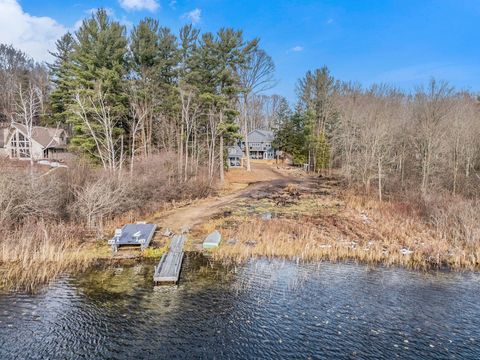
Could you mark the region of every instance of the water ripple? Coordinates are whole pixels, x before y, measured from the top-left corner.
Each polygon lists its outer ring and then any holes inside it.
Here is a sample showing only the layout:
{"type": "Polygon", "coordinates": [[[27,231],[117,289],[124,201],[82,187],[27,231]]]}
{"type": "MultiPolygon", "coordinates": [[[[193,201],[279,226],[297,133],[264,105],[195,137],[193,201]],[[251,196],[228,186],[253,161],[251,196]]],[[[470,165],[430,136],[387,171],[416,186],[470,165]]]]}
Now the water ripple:
{"type": "Polygon", "coordinates": [[[93,271],[79,278],[64,278],[39,295],[10,294],[0,295],[0,359],[79,359],[240,358],[332,358],[421,359],[480,358],[480,275],[473,273],[423,273],[391,268],[373,268],[361,265],[324,263],[299,265],[283,261],[253,261],[235,272],[218,266],[211,266],[204,259],[187,258],[180,287],[154,287],[151,282],[152,264],[93,271]]]}

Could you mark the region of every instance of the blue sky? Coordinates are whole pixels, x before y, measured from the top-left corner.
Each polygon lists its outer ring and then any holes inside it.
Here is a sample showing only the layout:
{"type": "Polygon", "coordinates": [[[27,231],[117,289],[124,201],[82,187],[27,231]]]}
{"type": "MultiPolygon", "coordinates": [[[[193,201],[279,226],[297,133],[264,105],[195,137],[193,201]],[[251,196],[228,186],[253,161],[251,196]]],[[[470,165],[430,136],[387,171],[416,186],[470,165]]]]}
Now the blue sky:
{"type": "Polygon", "coordinates": [[[93,1],[89,0],[55,0],[51,1],[15,0],[0,0],[0,42],[12,43],[41,61],[49,58],[47,49],[51,49],[56,38],[67,29],[73,29],[93,8],[104,7],[111,11],[112,16],[130,27],[143,17],[150,16],[157,18],[162,24],[176,30],[185,22],[192,22],[203,31],[214,31],[220,27],[226,26],[243,29],[246,38],[260,37],[263,48],[273,57],[277,70],[278,85],[270,91],[286,96],[292,102],[295,98],[295,82],[308,70],[327,65],[337,79],[357,81],[365,85],[377,82],[386,82],[409,91],[417,84],[425,83],[431,76],[448,81],[456,87],[473,91],[480,91],[480,47],[478,43],[480,32],[480,1],[476,0],[370,0],[317,1],[249,0],[240,1],[206,0],[201,1],[125,0],[93,1]]]}

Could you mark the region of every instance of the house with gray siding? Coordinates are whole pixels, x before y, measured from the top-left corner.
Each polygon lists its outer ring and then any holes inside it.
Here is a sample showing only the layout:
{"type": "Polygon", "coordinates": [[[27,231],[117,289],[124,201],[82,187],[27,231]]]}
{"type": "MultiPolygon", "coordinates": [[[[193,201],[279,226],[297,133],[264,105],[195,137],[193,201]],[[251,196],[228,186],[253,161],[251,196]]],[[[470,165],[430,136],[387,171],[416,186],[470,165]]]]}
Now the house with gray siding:
{"type": "Polygon", "coordinates": [[[231,167],[242,167],[243,165],[243,159],[244,155],[241,149],[238,145],[233,145],[235,146],[230,146],[227,148],[228,152],[228,166],[231,167]]]}
{"type": "MultiPolygon", "coordinates": [[[[270,160],[275,158],[275,150],[272,145],[274,138],[274,134],[272,131],[262,130],[257,129],[252,131],[248,134],[248,140],[250,159],[257,159],[270,160]]],[[[245,145],[245,141],[243,139],[240,144],[242,150],[245,155],[246,152],[245,145]]]]}

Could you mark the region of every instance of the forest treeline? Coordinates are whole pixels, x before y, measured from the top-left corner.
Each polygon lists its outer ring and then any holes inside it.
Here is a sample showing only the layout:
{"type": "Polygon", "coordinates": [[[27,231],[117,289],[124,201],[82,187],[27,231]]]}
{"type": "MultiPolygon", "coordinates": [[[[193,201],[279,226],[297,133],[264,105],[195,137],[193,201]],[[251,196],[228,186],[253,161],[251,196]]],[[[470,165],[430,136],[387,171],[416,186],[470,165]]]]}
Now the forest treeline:
{"type": "Polygon", "coordinates": [[[55,60],[47,68],[35,63],[24,54],[8,46],[1,46],[2,76],[8,78],[1,87],[3,102],[0,109],[5,121],[14,120],[23,123],[65,127],[71,131],[70,146],[71,151],[87,156],[108,170],[116,172],[127,166],[133,171],[136,158],[166,152],[177,153],[178,180],[184,181],[204,170],[210,179],[223,178],[225,147],[234,143],[250,128],[271,126],[260,122],[272,122],[274,107],[287,102],[279,96],[266,96],[259,93],[273,85],[274,64],[269,55],[259,47],[259,39],[244,40],[242,32],[225,27],[214,33],[202,33],[191,25],[186,25],[176,34],[152,18],[144,18],[127,34],[126,28],[110,18],[105,10],[101,9],[85,21],[74,34],[68,33],[58,40],[52,54],[55,60]]]}
{"type": "Polygon", "coordinates": [[[16,121],[29,125],[40,124],[67,128],[71,134],[69,149],[92,160],[110,172],[135,172],[135,164],[156,154],[171,154],[162,158],[174,159],[165,166],[170,178],[183,182],[201,175],[211,181],[224,178],[226,148],[255,128],[274,130],[276,137],[274,145],[292,156],[296,165],[308,165],[313,172],[340,169],[349,185],[361,186],[366,193],[377,193],[381,200],[385,192],[417,191],[422,194],[442,192],[476,197],[480,188],[480,138],[479,103],[476,94],[455,89],[445,82],[433,80],[409,93],[381,84],[368,87],[335,79],[326,67],[307,72],[297,85],[297,100],[293,110],[284,97],[277,95],[268,96],[263,93],[275,85],[274,64],[270,56],[260,48],[259,39],[244,39],[241,31],[223,28],[214,33],[202,33],[190,25],[183,26],[177,34],[150,18],[143,19],[127,33],[126,28],[110,18],[105,10],[100,10],[86,20],[74,34],[67,33],[57,42],[53,62],[47,66],[37,64],[26,55],[10,46],[0,45],[0,122],[16,121]]]}
{"type": "Polygon", "coordinates": [[[26,54],[9,45],[0,45],[0,124],[6,126],[12,121],[24,124],[30,130],[36,125],[65,128],[69,133],[69,151],[78,155],[77,160],[69,165],[68,171],[56,170],[45,176],[40,172],[13,166],[8,161],[0,162],[0,225],[13,226],[31,221],[61,222],[75,220],[102,232],[104,220],[130,212],[145,212],[169,202],[206,196],[223,177],[227,145],[233,145],[250,128],[272,128],[277,108],[287,106],[285,98],[261,94],[274,84],[274,65],[270,56],[260,48],[258,39],[244,39],[242,32],[225,27],[214,33],[202,33],[191,25],[184,25],[177,34],[150,17],[143,19],[128,32],[124,26],[109,17],[102,8],[83,22],[75,33],[67,33],[57,41],[51,64],[38,64],[26,54]]]}
{"type": "Polygon", "coordinates": [[[428,84],[417,87],[413,93],[406,93],[388,85],[373,85],[367,88],[354,83],[335,80],[326,67],[308,73],[298,83],[297,90],[298,100],[295,112],[281,116],[281,124],[276,131],[276,146],[293,155],[294,162],[298,164],[309,164],[311,169],[318,171],[334,168],[340,169],[350,185],[359,185],[368,193],[376,191],[381,201],[384,190],[397,193],[408,191],[425,195],[432,193],[462,194],[475,198],[480,194],[480,104],[476,95],[469,92],[456,90],[446,82],[431,80],[428,84]]]}

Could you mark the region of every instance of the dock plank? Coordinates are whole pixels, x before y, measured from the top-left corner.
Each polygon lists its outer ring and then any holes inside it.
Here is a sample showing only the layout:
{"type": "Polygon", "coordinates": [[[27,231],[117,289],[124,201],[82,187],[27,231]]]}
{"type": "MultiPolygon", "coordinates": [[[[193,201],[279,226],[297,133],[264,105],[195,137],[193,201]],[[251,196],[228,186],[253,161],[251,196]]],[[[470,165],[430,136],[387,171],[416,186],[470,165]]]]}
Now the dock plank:
{"type": "Polygon", "coordinates": [[[170,246],[169,251],[163,255],[157,267],[155,267],[154,280],[155,283],[177,283],[179,278],[181,268],[184,254],[183,249],[184,242],[186,241],[186,235],[175,235],[172,240],[170,246]]]}

